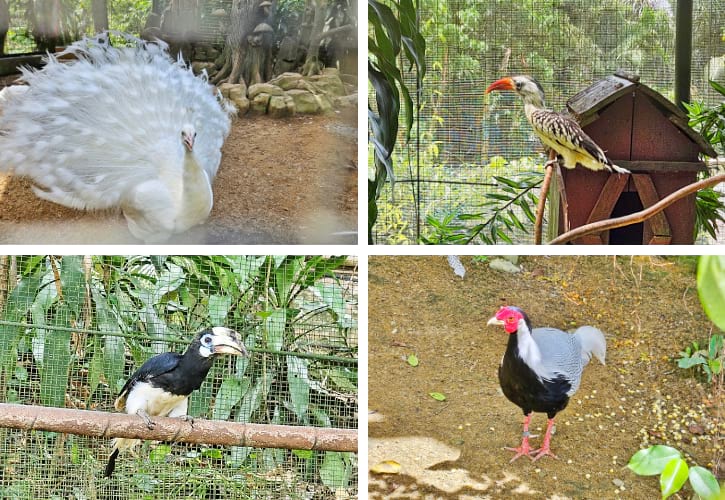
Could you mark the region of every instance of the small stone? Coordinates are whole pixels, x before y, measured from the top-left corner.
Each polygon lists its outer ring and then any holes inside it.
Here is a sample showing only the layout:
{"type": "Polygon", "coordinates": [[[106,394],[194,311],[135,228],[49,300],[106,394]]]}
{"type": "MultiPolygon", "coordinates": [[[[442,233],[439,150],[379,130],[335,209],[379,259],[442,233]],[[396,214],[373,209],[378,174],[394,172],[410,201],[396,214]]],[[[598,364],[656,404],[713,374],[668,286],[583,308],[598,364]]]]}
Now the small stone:
{"type": "Polygon", "coordinates": [[[620,488],[624,487],[624,483],[621,479],[617,478],[612,481],[614,485],[620,488]]]}

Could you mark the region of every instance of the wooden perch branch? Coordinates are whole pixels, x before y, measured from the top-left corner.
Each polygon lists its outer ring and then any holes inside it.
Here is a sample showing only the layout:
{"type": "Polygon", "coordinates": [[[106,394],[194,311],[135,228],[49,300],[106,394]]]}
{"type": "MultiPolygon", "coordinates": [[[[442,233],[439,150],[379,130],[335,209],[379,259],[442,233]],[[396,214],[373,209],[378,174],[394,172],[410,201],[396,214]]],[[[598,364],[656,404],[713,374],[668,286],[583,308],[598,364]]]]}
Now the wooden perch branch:
{"type": "Polygon", "coordinates": [[[68,433],[103,438],[117,437],[217,445],[225,445],[329,451],[358,452],[357,430],[300,426],[268,425],[194,419],[193,424],[178,418],[152,417],[155,427],[150,430],[139,416],[126,414],[48,407],[0,403],[0,427],[68,433]]]}
{"type": "Polygon", "coordinates": [[[641,222],[660,212],[677,201],[702,189],[713,186],[725,181],[725,174],[718,174],[703,180],[693,183],[678,190],[672,193],[653,205],[639,212],[616,218],[599,221],[584,225],[565,233],[550,241],[550,244],[563,244],[589,234],[596,233],[641,222]]]}

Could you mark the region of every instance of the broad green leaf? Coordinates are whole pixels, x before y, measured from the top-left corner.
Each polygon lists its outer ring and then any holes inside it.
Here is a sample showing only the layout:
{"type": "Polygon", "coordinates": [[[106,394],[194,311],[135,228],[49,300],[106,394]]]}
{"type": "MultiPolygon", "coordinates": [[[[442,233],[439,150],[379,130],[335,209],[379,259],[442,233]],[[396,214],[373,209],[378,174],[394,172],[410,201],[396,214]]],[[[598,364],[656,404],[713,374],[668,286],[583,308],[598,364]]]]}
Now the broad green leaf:
{"type": "Polygon", "coordinates": [[[705,255],[700,257],[698,265],[697,280],[698,293],[704,310],[711,321],[720,329],[725,331],[725,300],[725,256],[719,255],[705,255]]]}
{"type": "Polygon", "coordinates": [[[89,401],[100,382],[101,377],[103,374],[103,351],[101,347],[101,339],[97,336],[95,336],[93,344],[93,352],[89,366],[88,372],[89,396],[89,401]]]}
{"type": "Polygon", "coordinates": [[[319,471],[321,481],[326,486],[333,489],[346,488],[348,485],[350,472],[346,465],[341,452],[333,452],[327,451],[319,471]]]}
{"type": "Polygon", "coordinates": [[[223,454],[221,449],[215,448],[204,448],[201,453],[203,457],[215,459],[221,459],[223,458],[223,454]]]}
{"type": "Polygon", "coordinates": [[[705,359],[699,356],[695,356],[693,357],[688,357],[682,358],[678,360],[678,367],[685,369],[690,368],[699,364],[706,364],[705,359]]]}
{"type": "Polygon", "coordinates": [[[63,407],[65,403],[65,397],[68,381],[70,363],[71,359],[70,344],[71,335],[70,331],[52,329],[53,326],[69,327],[69,320],[71,313],[64,303],[57,311],[49,324],[49,328],[44,333],[44,361],[39,370],[41,379],[40,392],[41,403],[46,406],[63,407]]]}
{"type": "Polygon", "coordinates": [[[309,420],[307,412],[309,407],[310,399],[310,381],[308,371],[308,360],[291,355],[286,357],[288,370],[288,382],[292,409],[300,422],[308,424],[309,420]]]}
{"type": "Polygon", "coordinates": [[[697,495],[703,500],[720,500],[722,499],[720,486],[711,471],[699,466],[695,466],[689,469],[689,478],[690,484],[697,495]]]}
{"type": "Polygon", "coordinates": [[[292,453],[299,458],[307,460],[311,459],[313,456],[313,451],[311,450],[300,450],[294,449],[293,448],[292,453]]]}
{"type": "Polygon", "coordinates": [[[647,476],[660,474],[664,469],[666,464],[671,460],[677,458],[681,458],[680,452],[674,448],[663,445],[655,445],[648,448],[640,450],[632,456],[627,466],[636,474],[647,476]]]}
{"type": "Polygon", "coordinates": [[[232,297],[229,295],[210,295],[208,301],[208,312],[210,321],[214,326],[218,326],[226,324],[226,318],[232,302],[232,297]]]}
{"type": "Polygon", "coordinates": [[[165,462],[166,457],[171,453],[171,446],[167,444],[160,444],[149,453],[149,459],[151,463],[161,463],[165,462]]]}
{"type": "Polygon", "coordinates": [[[444,401],[446,400],[446,396],[444,394],[437,392],[432,392],[428,394],[431,395],[429,396],[438,401],[444,401]]]}
{"type": "MultiPolygon", "coordinates": [[[[102,360],[103,372],[111,389],[115,393],[119,389],[118,384],[124,377],[124,373],[125,355],[123,338],[110,335],[103,335],[103,358],[102,360]]],[[[108,333],[117,333],[120,329],[118,320],[113,313],[113,306],[107,302],[108,298],[99,291],[94,284],[91,288],[91,294],[95,308],[95,315],[98,328],[101,332],[108,333]]]]}
{"type": "Polygon", "coordinates": [[[660,486],[663,500],[667,498],[680,490],[683,484],[687,481],[689,469],[686,462],[681,458],[673,458],[665,465],[660,478],[660,486]]]}
{"type": "MultiPolygon", "coordinates": [[[[217,393],[214,401],[214,405],[212,413],[212,419],[217,420],[228,420],[233,407],[238,404],[242,397],[243,392],[242,387],[242,381],[232,378],[226,378],[222,383],[217,393]]],[[[245,379],[248,386],[249,384],[248,379],[245,379]]]]}
{"type": "Polygon", "coordinates": [[[78,318],[81,310],[84,304],[86,287],[85,274],[83,270],[83,256],[69,256],[67,255],[62,257],[60,264],[60,274],[63,296],[63,300],[68,310],[71,314],[73,318],[78,318]]]}
{"type": "Polygon", "coordinates": [[[283,349],[284,345],[284,338],[286,319],[286,308],[280,308],[272,311],[270,315],[265,320],[267,339],[267,348],[274,351],[279,351],[283,349]]]}
{"type": "Polygon", "coordinates": [[[414,354],[410,354],[407,359],[407,363],[411,366],[414,367],[418,366],[419,362],[419,361],[416,355],[414,354]]]}
{"type": "Polygon", "coordinates": [[[264,375],[258,377],[253,387],[249,390],[244,395],[240,404],[240,409],[236,421],[244,423],[249,423],[254,412],[259,409],[264,398],[269,392],[272,383],[276,376],[275,370],[270,370],[264,375]]]}

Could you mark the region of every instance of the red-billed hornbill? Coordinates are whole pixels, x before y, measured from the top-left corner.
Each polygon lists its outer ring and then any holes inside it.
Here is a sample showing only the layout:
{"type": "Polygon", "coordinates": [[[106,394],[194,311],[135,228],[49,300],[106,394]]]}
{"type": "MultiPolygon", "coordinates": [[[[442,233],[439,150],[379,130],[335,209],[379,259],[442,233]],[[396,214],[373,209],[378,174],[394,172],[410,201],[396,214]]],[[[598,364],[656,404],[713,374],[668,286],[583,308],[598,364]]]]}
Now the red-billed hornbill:
{"type": "Polygon", "coordinates": [[[517,92],[523,100],[525,114],[535,133],[545,145],[556,151],[560,165],[573,170],[578,162],[584,167],[595,171],[600,170],[615,171],[619,173],[629,173],[629,171],[613,164],[598,145],[584,132],[576,121],[564,115],[545,108],[543,87],[534,79],[527,76],[515,76],[502,78],[492,83],[486,90],[486,94],[496,90],[508,90],[517,92]]]}
{"type": "Polygon", "coordinates": [[[511,462],[524,455],[537,460],[546,455],[558,458],[549,450],[555,415],[566,407],[570,398],[579,387],[583,370],[593,355],[603,364],[605,363],[606,343],[603,333],[592,326],[579,327],[572,335],[554,328],[532,328],[527,315],[518,307],[504,306],[488,321],[488,325],[502,325],[509,336],[507,347],[498,371],[500,385],[505,396],[524,411],[523,441],[520,447],[507,449],[516,453],[511,462]],[[529,444],[529,427],[533,411],[547,413],[548,423],[542,447],[534,451],[529,444]]]}
{"type": "MultiPolygon", "coordinates": [[[[168,352],[157,355],[149,359],[127,380],[114,404],[117,410],[139,415],[146,423],[149,428],[153,428],[152,416],[179,417],[187,419],[188,398],[191,393],[199,388],[205,379],[217,355],[226,354],[248,356],[247,351],[237,332],[224,327],[212,327],[199,332],[183,354],[168,352]]],[[[131,448],[141,441],[136,439],[116,438],[113,442],[113,448],[105,472],[105,477],[110,477],[115,469],[115,462],[120,450],[131,448]]]]}

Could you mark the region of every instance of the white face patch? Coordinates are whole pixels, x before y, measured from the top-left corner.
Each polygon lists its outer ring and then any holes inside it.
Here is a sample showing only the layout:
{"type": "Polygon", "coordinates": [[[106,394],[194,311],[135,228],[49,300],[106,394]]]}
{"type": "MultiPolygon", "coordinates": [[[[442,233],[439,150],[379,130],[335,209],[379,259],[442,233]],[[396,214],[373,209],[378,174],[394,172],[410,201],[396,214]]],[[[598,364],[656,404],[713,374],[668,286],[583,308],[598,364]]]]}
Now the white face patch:
{"type": "Polygon", "coordinates": [[[188,396],[172,395],[160,388],[152,387],[148,382],[137,382],[132,389],[129,394],[126,401],[126,413],[131,414],[136,414],[139,410],[143,410],[150,416],[169,416],[173,411],[173,416],[181,416],[186,413],[188,396]],[[183,408],[184,414],[178,414],[183,408]]]}
{"type": "Polygon", "coordinates": [[[214,348],[213,336],[210,332],[201,337],[200,341],[201,345],[199,350],[199,354],[203,357],[208,358],[213,354],[213,346],[214,348]]]}

